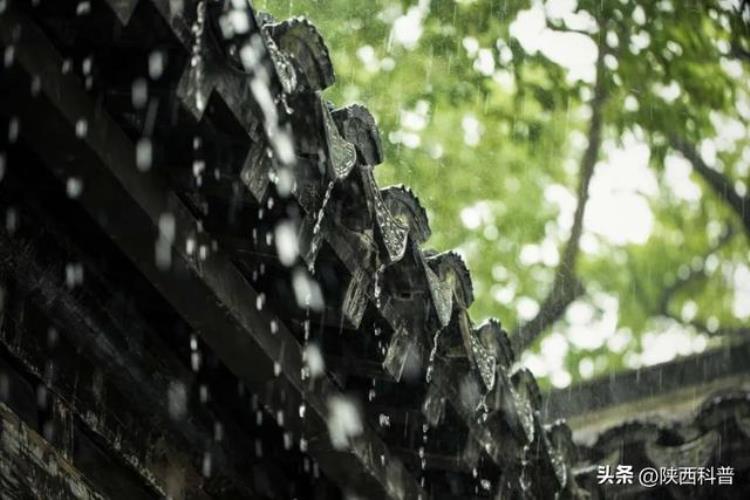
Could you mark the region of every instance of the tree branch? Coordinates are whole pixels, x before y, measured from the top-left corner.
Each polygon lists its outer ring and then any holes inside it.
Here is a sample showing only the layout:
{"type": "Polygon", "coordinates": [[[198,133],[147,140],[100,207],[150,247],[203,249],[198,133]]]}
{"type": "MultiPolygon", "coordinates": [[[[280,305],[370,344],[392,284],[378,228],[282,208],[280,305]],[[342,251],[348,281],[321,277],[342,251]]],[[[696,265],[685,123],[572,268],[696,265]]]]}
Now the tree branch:
{"type": "Polygon", "coordinates": [[[731,46],[730,53],[733,56],[738,59],[741,59],[750,62],[750,51],[743,48],[737,43],[733,43],[731,46]]]}
{"type": "Polygon", "coordinates": [[[541,305],[538,313],[533,319],[516,329],[512,338],[514,350],[519,353],[523,351],[545,330],[559,319],[565,312],[568,306],[585,292],[584,288],[576,275],[576,264],[579,251],[579,244],[582,233],[585,209],[589,196],[588,190],[601,147],[603,122],[603,108],[606,97],[604,74],[604,53],[602,40],[600,35],[599,47],[596,64],[596,78],[593,97],[590,104],[591,110],[591,118],[587,135],[588,143],[580,162],[577,192],[577,203],[570,235],[564,249],[562,257],[555,274],[551,290],[541,305]]]}
{"type": "Polygon", "coordinates": [[[701,333],[709,337],[723,337],[736,338],[741,336],[750,337],[750,327],[721,327],[713,330],[706,324],[697,320],[693,320],[686,322],[676,314],[668,311],[664,316],[678,323],[691,326],[701,333]]]}
{"type": "Polygon", "coordinates": [[[747,23],[744,18],[746,14],[750,20],[750,0],[743,0],[733,13],[737,19],[736,28],[744,33],[737,33],[733,31],[732,35],[732,39],[730,47],[730,55],[735,58],[745,62],[750,63],[750,49],[743,47],[743,42],[747,42],[747,35],[750,34],[750,24],[747,23]]]}
{"type": "Polygon", "coordinates": [[[553,30],[561,32],[578,34],[583,35],[591,38],[594,34],[584,30],[571,28],[567,26],[563,23],[557,23],[547,19],[547,25],[553,30]]]}
{"type": "Polygon", "coordinates": [[[693,168],[726,203],[740,218],[743,224],[748,237],[750,237],[750,196],[741,196],[734,188],[731,181],[728,177],[707,165],[693,145],[689,143],[683,138],[676,135],[671,135],[670,141],[673,148],[681,153],[691,164],[693,168]]]}
{"type": "MultiPolygon", "coordinates": [[[[686,321],[677,314],[673,312],[669,309],[669,305],[673,297],[684,287],[697,279],[707,276],[703,268],[695,269],[691,268],[690,272],[683,276],[678,278],[663,290],[658,305],[658,313],[663,316],[681,324],[691,326],[701,333],[711,337],[716,337],[725,336],[729,337],[738,336],[750,336],[750,328],[746,327],[725,327],[711,330],[708,325],[701,321],[694,319],[686,321]]],[[[711,255],[718,251],[729,243],[735,234],[735,230],[730,226],[723,233],[717,241],[703,256],[704,261],[711,255]]]]}
{"type": "MultiPolygon", "coordinates": [[[[672,283],[665,287],[657,301],[648,301],[648,296],[639,280],[637,271],[631,265],[629,269],[634,278],[632,282],[634,288],[635,296],[645,301],[645,307],[651,311],[652,315],[664,317],[682,325],[689,326],[710,337],[725,337],[736,338],[740,336],[750,336],[750,327],[724,327],[712,330],[704,322],[693,319],[688,322],[669,309],[669,305],[674,296],[684,287],[697,279],[705,276],[705,270],[691,268],[686,275],[676,278],[672,283]]],[[[730,225],[722,234],[715,244],[710,247],[703,255],[704,262],[711,255],[719,250],[730,242],[736,232],[730,225]]]]}
{"type": "MultiPolygon", "coordinates": [[[[657,305],[659,314],[682,322],[676,315],[669,310],[669,305],[675,295],[684,287],[697,279],[707,276],[704,267],[696,268],[691,267],[688,273],[683,276],[679,276],[669,285],[663,289],[659,301],[657,305]]],[[[730,242],[736,231],[729,225],[716,242],[708,250],[702,257],[704,262],[710,255],[715,253],[730,242]]]]}

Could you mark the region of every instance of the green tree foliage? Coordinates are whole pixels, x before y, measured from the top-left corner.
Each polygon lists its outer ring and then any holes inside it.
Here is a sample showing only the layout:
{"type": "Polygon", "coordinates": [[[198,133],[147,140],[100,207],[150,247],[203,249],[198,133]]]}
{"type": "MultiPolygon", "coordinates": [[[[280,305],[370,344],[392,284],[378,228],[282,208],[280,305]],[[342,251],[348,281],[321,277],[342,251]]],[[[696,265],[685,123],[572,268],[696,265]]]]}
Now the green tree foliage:
{"type": "Polygon", "coordinates": [[[747,192],[750,175],[750,77],[750,6],[738,0],[400,0],[257,0],[255,5],[279,17],[306,15],[321,29],[332,52],[338,82],[326,95],[338,105],[361,101],[375,114],[382,132],[387,160],[376,170],[381,184],[404,183],[414,188],[429,212],[433,233],[430,245],[439,250],[458,248],[472,269],[477,299],[471,311],[476,321],[491,315],[500,318],[544,384],[562,385],[613,370],[636,367],[695,352],[747,335],[750,312],[750,199],[747,192]]]}

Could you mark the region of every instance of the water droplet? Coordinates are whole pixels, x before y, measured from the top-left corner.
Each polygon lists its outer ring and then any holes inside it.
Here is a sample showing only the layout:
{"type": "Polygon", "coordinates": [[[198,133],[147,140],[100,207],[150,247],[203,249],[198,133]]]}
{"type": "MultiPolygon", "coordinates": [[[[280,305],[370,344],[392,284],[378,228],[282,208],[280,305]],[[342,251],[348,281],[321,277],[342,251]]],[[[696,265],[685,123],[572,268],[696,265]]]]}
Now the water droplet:
{"type": "Polygon", "coordinates": [[[150,53],[148,63],[148,71],[151,78],[155,80],[161,77],[163,73],[164,69],[164,55],[161,51],[155,50],[150,53]]]}
{"type": "Polygon", "coordinates": [[[81,194],[83,190],[83,183],[81,179],[76,177],[71,177],[67,179],[66,188],[67,196],[73,199],[78,198],[81,194]]]}
{"type": "Polygon", "coordinates": [[[7,69],[12,66],[15,59],[15,48],[12,44],[6,47],[4,54],[4,65],[7,69]]]}
{"type": "Polygon", "coordinates": [[[303,360],[306,366],[309,370],[310,375],[314,378],[316,378],[324,374],[325,365],[322,353],[319,348],[315,343],[311,343],[306,345],[303,352],[303,360]]]}
{"type": "Polygon", "coordinates": [[[83,1],[81,1],[77,4],[76,9],[76,15],[81,16],[85,15],[90,13],[91,7],[91,3],[87,0],[83,1]]]}
{"type": "Polygon", "coordinates": [[[200,368],[201,362],[201,357],[200,352],[196,351],[195,351],[191,353],[191,365],[192,369],[194,372],[198,372],[200,368]]]}
{"type": "Polygon", "coordinates": [[[179,420],[185,416],[187,412],[187,391],[183,383],[177,382],[171,382],[168,388],[167,398],[169,414],[172,419],[179,420]]]}
{"type": "Polygon", "coordinates": [[[18,138],[20,130],[20,123],[18,117],[13,116],[9,119],[8,126],[8,140],[11,144],[16,142],[18,138]]]}
{"type": "Polygon", "coordinates": [[[277,253],[282,264],[288,267],[294,264],[299,254],[299,246],[296,229],[294,223],[290,221],[285,221],[278,224],[275,229],[275,238],[277,253]]]}
{"type": "Polygon", "coordinates": [[[65,270],[66,285],[71,289],[77,286],[82,284],[84,280],[83,275],[84,271],[81,263],[67,263],[65,270]]]}
{"type": "Polygon", "coordinates": [[[207,478],[211,477],[211,471],[212,461],[210,452],[205,452],[203,456],[201,471],[203,476],[207,478]]]}
{"type": "Polygon", "coordinates": [[[150,139],[146,137],[141,137],[136,144],[136,165],[139,171],[147,171],[151,168],[152,162],[152,144],[150,139]]]}
{"type": "Polygon", "coordinates": [[[93,64],[93,60],[91,56],[87,56],[82,62],[82,64],[81,68],[84,75],[88,75],[91,73],[93,64]]]}
{"type": "Polygon", "coordinates": [[[134,108],[138,109],[142,109],[146,105],[148,98],[148,84],[145,78],[139,78],[134,80],[131,87],[131,101],[134,108]]]}
{"type": "Polygon", "coordinates": [[[320,208],[316,216],[315,224],[313,230],[313,236],[310,249],[308,253],[309,262],[308,267],[311,274],[314,273],[316,256],[322,239],[321,230],[325,214],[325,211],[335,185],[335,181],[333,180],[329,182],[329,183],[320,208]]]}
{"type": "Polygon", "coordinates": [[[329,434],[332,446],[337,450],[341,450],[346,449],[349,445],[349,439],[358,436],[363,432],[363,428],[359,410],[352,400],[343,396],[336,395],[328,398],[328,417],[327,421],[329,434]]]}

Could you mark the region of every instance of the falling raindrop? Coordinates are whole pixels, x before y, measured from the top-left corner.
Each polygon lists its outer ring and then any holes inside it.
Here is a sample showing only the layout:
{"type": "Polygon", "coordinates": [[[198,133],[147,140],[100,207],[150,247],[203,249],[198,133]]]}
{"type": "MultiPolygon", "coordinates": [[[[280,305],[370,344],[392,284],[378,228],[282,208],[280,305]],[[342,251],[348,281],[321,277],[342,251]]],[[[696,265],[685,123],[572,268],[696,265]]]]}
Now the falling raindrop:
{"type": "Polygon", "coordinates": [[[329,181],[329,183],[320,208],[316,216],[316,220],[314,225],[311,246],[309,253],[309,259],[308,268],[311,274],[313,274],[315,269],[315,262],[316,256],[322,237],[321,230],[326,208],[331,196],[335,184],[335,180],[329,181]]]}
{"type": "Polygon", "coordinates": [[[15,208],[11,207],[6,210],[6,230],[9,235],[13,235],[18,227],[18,214],[15,208]]]}
{"type": "Polygon", "coordinates": [[[164,60],[165,58],[163,52],[155,50],[150,53],[148,63],[148,69],[149,75],[153,80],[157,80],[162,76],[164,69],[164,60]]]}
{"type": "MultiPolygon", "coordinates": [[[[310,337],[311,327],[311,323],[309,319],[306,319],[303,324],[304,326],[304,339],[306,343],[309,339],[310,337]]],[[[309,306],[307,306],[306,311],[309,316],[309,306]]],[[[308,303],[309,305],[309,300],[308,303]]]]}
{"type": "Polygon", "coordinates": [[[44,385],[40,385],[37,387],[36,396],[37,406],[41,409],[46,409],[48,402],[48,393],[47,389],[44,385]]]}
{"type": "Polygon", "coordinates": [[[285,450],[290,450],[293,446],[293,437],[291,433],[286,431],[283,435],[284,447],[285,450]]]}
{"type": "Polygon", "coordinates": [[[86,137],[88,132],[88,121],[82,118],[76,121],[75,128],[75,133],[77,138],[81,139],[86,137]]]}
{"type": "Polygon", "coordinates": [[[303,360],[309,371],[312,378],[317,378],[324,374],[325,365],[322,353],[319,347],[315,343],[311,343],[306,345],[303,352],[303,360]]]}
{"type": "Polygon", "coordinates": [[[12,144],[16,142],[18,138],[20,129],[20,123],[18,117],[13,116],[9,119],[8,126],[8,141],[12,144]]]}
{"type": "Polygon", "coordinates": [[[434,367],[434,362],[436,355],[438,347],[438,342],[440,334],[443,329],[438,329],[433,338],[433,345],[430,352],[429,356],[428,365],[426,372],[426,380],[429,384],[432,379],[432,374],[434,367]]]}
{"type": "Polygon", "coordinates": [[[139,171],[146,172],[152,167],[152,144],[150,139],[146,137],[141,137],[136,144],[136,165],[139,171]]]}
{"type": "Polygon", "coordinates": [[[201,470],[203,476],[207,478],[211,477],[211,472],[212,460],[210,452],[206,451],[203,456],[201,470]]]}
{"type": "Polygon", "coordinates": [[[382,293],[381,284],[382,276],[385,270],[386,265],[382,263],[377,269],[374,278],[373,293],[375,300],[376,306],[379,310],[381,307],[381,297],[382,293]]]}
{"type": "Polygon", "coordinates": [[[382,427],[390,427],[390,417],[387,415],[381,413],[379,416],[379,425],[382,427]]]}
{"type": "Polygon", "coordinates": [[[302,266],[294,270],[292,278],[292,284],[295,297],[297,304],[301,307],[318,311],[322,310],[324,305],[322,292],[318,283],[307,272],[302,266]]]}
{"type": "Polygon", "coordinates": [[[288,267],[294,264],[299,254],[299,246],[296,229],[294,223],[288,220],[277,224],[275,231],[275,238],[277,253],[282,264],[288,267]]]}
{"type": "MultiPolygon", "coordinates": [[[[57,329],[51,326],[48,330],[48,334],[47,343],[49,348],[53,348],[56,346],[59,339],[59,333],[57,329]]],[[[0,309],[2,306],[2,300],[0,300],[0,309]]]]}
{"type": "Polygon", "coordinates": [[[160,215],[158,226],[159,228],[159,234],[155,246],[155,260],[158,268],[162,270],[168,270],[171,265],[171,246],[174,240],[176,229],[174,217],[171,213],[164,213],[160,215]]]}
{"type": "Polygon", "coordinates": [[[205,15],[206,9],[205,2],[202,0],[197,4],[197,8],[196,20],[191,29],[194,38],[191,53],[190,67],[191,87],[195,94],[195,104],[197,109],[202,112],[205,107],[205,98],[203,94],[203,76],[204,70],[203,65],[202,48],[201,46],[205,23],[205,15]]]}
{"type": "Polygon", "coordinates": [[[68,263],[66,265],[65,272],[66,284],[68,288],[72,289],[79,285],[83,284],[83,267],[81,263],[68,263]]]}
{"type": "Polygon", "coordinates": [[[523,492],[528,491],[530,487],[529,481],[527,477],[527,467],[529,463],[528,455],[530,448],[530,443],[528,443],[522,448],[521,459],[521,469],[519,477],[519,483],[523,492]]]}
{"type": "Polygon", "coordinates": [[[13,45],[9,45],[5,50],[4,55],[4,65],[6,68],[10,68],[13,64],[15,57],[15,49],[13,45]]]}
{"type": "Polygon", "coordinates": [[[81,16],[85,15],[90,13],[91,7],[91,3],[87,0],[83,1],[81,1],[77,4],[76,9],[76,15],[81,16]]]}
{"type": "Polygon", "coordinates": [[[179,382],[171,382],[168,388],[167,398],[169,414],[172,419],[179,420],[185,416],[187,412],[187,392],[185,386],[179,382]]]}
{"type": "Polygon", "coordinates": [[[71,177],[67,179],[66,188],[66,192],[68,197],[72,199],[78,198],[81,194],[83,190],[83,183],[81,179],[76,177],[71,177]]]}
{"type": "Polygon", "coordinates": [[[193,175],[196,179],[200,179],[206,167],[205,161],[201,160],[198,159],[193,162],[192,167],[192,171],[193,175]]]}
{"type": "Polygon", "coordinates": [[[146,105],[148,98],[148,84],[145,78],[139,78],[133,81],[131,89],[131,99],[133,107],[137,109],[142,109],[146,105]]]}
{"type": "Polygon", "coordinates": [[[31,95],[34,97],[38,96],[41,90],[41,79],[38,75],[34,75],[31,80],[30,91],[31,95]]]}
{"type": "Polygon", "coordinates": [[[195,351],[191,353],[191,367],[194,372],[198,372],[200,368],[201,362],[201,357],[200,352],[196,351],[195,351]]]}
{"type": "Polygon", "coordinates": [[[348,398],[336,395],[328,398],[328,416],[327,420],[329,435],[333,447],[337,450],[343,450],[349,446],[349,440],[360,435],[363,431],[362,423],[359,411],[356,405],[348,398]]]}
{"type": "Polygon", "coordinates": [[[84,75],[88,75],[92,72],[93,61],[91,56],[85,58],[82,62],[81,69],[84,75]]]}

